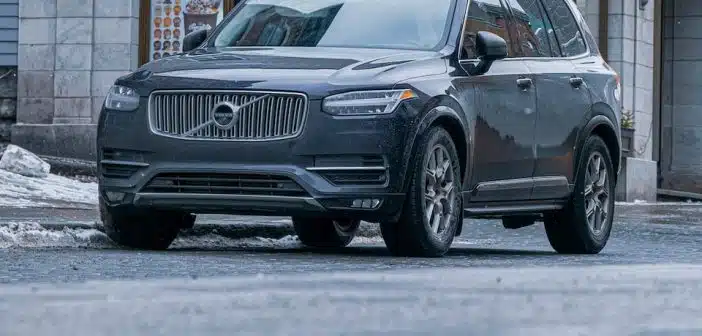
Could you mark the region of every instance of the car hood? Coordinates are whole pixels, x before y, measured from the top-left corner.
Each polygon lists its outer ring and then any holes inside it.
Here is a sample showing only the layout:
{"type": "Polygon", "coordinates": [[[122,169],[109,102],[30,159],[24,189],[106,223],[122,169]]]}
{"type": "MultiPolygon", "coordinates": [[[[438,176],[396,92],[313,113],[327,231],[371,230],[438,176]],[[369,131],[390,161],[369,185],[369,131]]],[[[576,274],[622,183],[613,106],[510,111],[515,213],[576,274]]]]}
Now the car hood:
{"type": "Polygon", "coordinates": [[[303,91],[313,95],[318,94],[322,95],[337,90],[360,86],[387,86],[411,78],[444,73],[447,69],[442,53],[430,51],[416,51],[381,49],[316,48],[293,47],[248,47],[238,48],[206,49],[169,57],[146,64],[136,72],[121,79],[126,82],[140,82],[143,89],[246,89],[291,90],[303,91]]]}

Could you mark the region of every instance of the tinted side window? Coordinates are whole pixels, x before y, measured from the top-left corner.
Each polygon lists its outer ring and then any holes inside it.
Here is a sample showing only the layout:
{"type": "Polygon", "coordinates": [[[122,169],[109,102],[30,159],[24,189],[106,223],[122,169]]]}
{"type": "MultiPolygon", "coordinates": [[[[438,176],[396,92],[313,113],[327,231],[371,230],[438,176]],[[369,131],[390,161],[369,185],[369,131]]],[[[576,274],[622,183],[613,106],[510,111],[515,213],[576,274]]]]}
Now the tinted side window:
{"type": "Polygon", "coordinates": [[[464,37],[462,55],[461,59],[472,59],[477,58],[475,47],[475,39],[478,31],[487,31],[498,35],[504,39],[508,45],[508,57],[513,57],[515,56],[513,43],[508,32],[508,22],[509,18],[506,10],[501,4],[499,0],[471,0],[463,33],[464,37]]]}
{"type": "Polygon", "coordinates": [[[551,52],[549,37],[549,31],[553,31],[550,21],[544,16],[539,0],[508,0],[514,16],[514,24],[524,57],[545,57],[560,56],[560,54],[551,52]]]}
{"type": "Polygon", "coordinates": [[[564,57],[576,56],[585,53],[587,49],[584,38],[574,17],[568,5],[562,0],[542,0],[547,10],[547,13],[555,29],[555,34],[564,57]]]}

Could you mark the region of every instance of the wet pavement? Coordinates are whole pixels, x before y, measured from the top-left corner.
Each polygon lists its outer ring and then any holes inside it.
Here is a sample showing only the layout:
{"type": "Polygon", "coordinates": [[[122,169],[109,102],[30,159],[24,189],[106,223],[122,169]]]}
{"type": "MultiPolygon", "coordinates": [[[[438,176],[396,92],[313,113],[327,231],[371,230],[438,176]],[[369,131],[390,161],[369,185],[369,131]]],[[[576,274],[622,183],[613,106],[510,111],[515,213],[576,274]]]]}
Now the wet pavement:
{"type": "Polygon", "coordinates": [[[134,251],[118,248],[103,234],[94,209],[22,209],[0,208],[0,286],[0,334],[7,335],[290,335],[619,335],[702,335],[702,306],[696,298],[702,295],[702,204],[621,204],[616,207],[616,221],[610,242],[601,254],[592,256],[557,255],[550,249],[541,224],[517,230],[504,230],[497,221],[465,220],[463,233],[446,257],[437,259],[396,258],[389,256],[377,234],[377,227],[365,224],[361,236],[348,248],[330,251],[309,250],[298,245],[287,218],[202,216],[195,229],[184,232],[167,252],[134,251]]]}
{"type": "Polygon", "coordinates": [[[568,266],[677,263],[699,264],[702,256],[702,204],[659,204],[653,205],[625,204],[617,205],[614,229],[608,245],[601,254],[592,256],[557,255],[551,249],[546,239],[542,224],[517,230],[505,230],[498,221],[466,220],[462,236],[457,239],[447,256],[439,259],[396,258],[389,256],[374,225],[366,225],[361,236],[348,248],[329,251],[318,251],[301,247],[292,236],[293,232],[287,218],[207,216],[199,218],[196,228],[182,234],[168,252],[149,252],[120,249],[102,234],[93,209],[74,210],[64,209],[0,209],[0,216],[6,224],[0,224],[0,245],[11,236],[14,241],[9,247],[0,249],[0,263],[6,266],[0,269],[0,283],[53,282],[77,282],[89,280],[116,280],[183,277],[194,278],[221,276],[261,274],[286,274],[339,271],[407,270],[440,267],[512,267],[535,266],[555,267],[568,266]],[[17,223],[35,223],[29,229],[17,223]]]}

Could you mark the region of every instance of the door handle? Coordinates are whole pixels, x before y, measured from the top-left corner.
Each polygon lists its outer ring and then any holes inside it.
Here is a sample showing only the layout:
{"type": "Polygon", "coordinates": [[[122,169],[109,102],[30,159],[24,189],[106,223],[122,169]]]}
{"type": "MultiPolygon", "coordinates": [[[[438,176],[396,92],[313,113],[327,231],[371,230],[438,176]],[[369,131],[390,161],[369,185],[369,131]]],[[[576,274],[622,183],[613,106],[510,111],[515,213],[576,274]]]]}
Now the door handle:
{"type": "Polygon", "coordinates": [[[572,87],[577,88],[581,87],[582,86],[584,82],[583,78],[579,77],[571,77],[569,81],[572,87]]]}
{"type": "Polygon", "coordinates": [[[518,87],[524,90],[527,90],[532,84],[532,80],[529,78],[520,78],[516,81],[518,87]]]}

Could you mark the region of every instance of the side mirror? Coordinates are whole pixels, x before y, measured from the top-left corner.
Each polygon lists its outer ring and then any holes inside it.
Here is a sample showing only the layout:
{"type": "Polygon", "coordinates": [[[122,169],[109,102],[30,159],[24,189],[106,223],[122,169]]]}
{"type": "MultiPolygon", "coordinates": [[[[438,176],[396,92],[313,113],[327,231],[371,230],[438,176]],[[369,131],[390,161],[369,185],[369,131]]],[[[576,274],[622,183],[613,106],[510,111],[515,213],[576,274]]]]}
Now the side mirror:
{"type": "Polygon", "coordinates": [[[187,52],[192,50],[200,46],[205,40],[209,34],[209,30],[205,29],[201,29],[196,31],[195,31],[188,34],[184,37],[182,46],[183,52],[187,52]]]}
{"type": "Polygon", "coordinates": [[[485,74],[491,67],[494,61],[506,58],[508,55],[508,50],[506,41],[501,37],[493,33],[484,31],[478,31],[476,38],[476,51],[479,61],[479,63],[473,67],[470,71],[472,75],[478,75],[485,74]]]}

